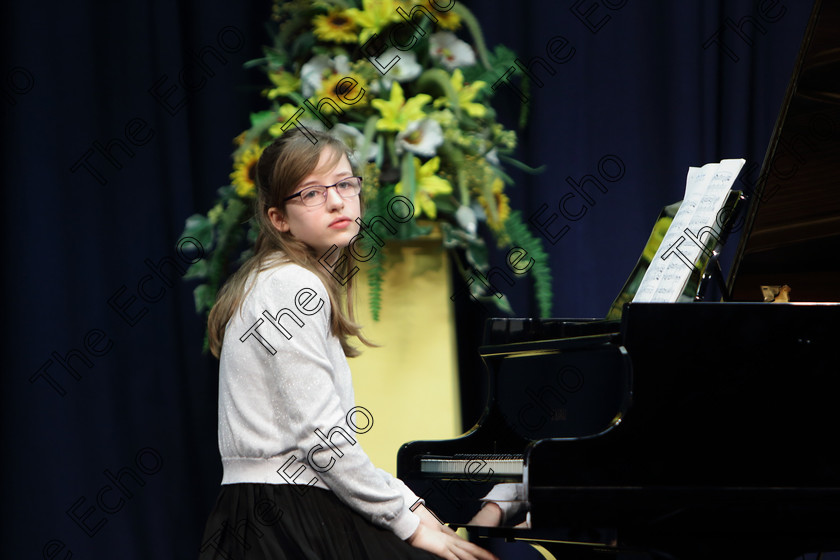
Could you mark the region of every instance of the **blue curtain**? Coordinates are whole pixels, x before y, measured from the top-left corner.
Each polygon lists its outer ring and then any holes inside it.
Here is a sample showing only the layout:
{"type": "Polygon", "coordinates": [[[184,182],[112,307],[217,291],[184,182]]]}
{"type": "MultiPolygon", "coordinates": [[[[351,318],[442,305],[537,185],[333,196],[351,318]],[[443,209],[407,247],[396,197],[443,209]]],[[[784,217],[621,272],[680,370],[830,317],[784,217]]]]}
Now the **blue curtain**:
{"type": "MultiPolygon", "coordinates": [[[[261,55],[270,3],[131,1],[115,3],[16,2],[4,7],[3,62],[3,219],[5,320],[4,339],[2,530],[3,554],[11,558],[74,558],[177,559],[194,557],[222,474],[216,444],[216,362],[200,352],[203,324],[194,312],[190,285],[180,278],[189,263],[203,257],[203,247],[180,237],[187,215],[208,211],[217,188],[228,182],[232,137],[248,126],[248,112],[260,108],[264,77],[242,64],[261,55]]],[[[567,0],[561,2],[485,0],[468,4],[483,26],[489,46],[501,42],[516,52],[522,68],[500,68],[495,105],[509,127],[515,127],[522,108],[529,113],[516,156],[530,166],[546,166],[538,176],[513,171],[512,205],[540,226],[554,277],[554,316],[603,316],[636,262],[660,208],[681,199],[687,167],[740,156],[760,166],[807,21],[811,2],[567,0]]],[[[483,316],[468,305],[459,305],[465,411],[476,410],[480,401],[476,348],[483,316]]],[[[505,288],[518,316],[537,316],[528,278],[505,288]]],[[[494,252],[492,265],[505,266],[504,252],[494,252]]]]}
{"type": "MultiPolygon", "coordinates": [[[[810,12],[811,2],[694,1],[677,3],[618,0],[570,0],[562,3],[532,2],[515,4],[489,1],[474,8],[485,29],[489,44],[502,43],[514,49],[527,72],[518,67],[498,88],[497,104],[513,127],[523,105],[528,110],[528,122],[521,136],[520,156],[529,166],[545,166],[545,172],[535,176],[520,174],[517,187],[511,191],[515,204],[540,232],[547,249],[554,278],[554,315],[560,317],[603,317],[632,270],[662,206],[682,200],[687,169],[725,158],[746,158],[747,164],[742,177],[756,179],[776,119],[810,12]],[[526,102],[512,88],[528,73],[526,102]]],[[[525,316],[539,315],[526,290],[513,290],[516,312],[525,316]]]]}

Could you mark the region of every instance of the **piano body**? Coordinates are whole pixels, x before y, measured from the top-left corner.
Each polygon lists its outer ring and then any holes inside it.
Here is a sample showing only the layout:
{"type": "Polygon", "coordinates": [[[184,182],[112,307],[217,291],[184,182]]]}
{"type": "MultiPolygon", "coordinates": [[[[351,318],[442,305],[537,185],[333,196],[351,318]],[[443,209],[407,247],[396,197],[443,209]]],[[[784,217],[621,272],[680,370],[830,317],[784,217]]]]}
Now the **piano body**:
{"type": "Polygon", "coordinates": [[[481,354],[490,377],[487,406],[475,427],[462,437],[447,441],[406,443],[398,453],[398,475],[447,522],[465,525],[479,508],[479,499],[499,482],[521,482],[525,489],[531,528],[470,528],[475,534],[538,543],[558,557],[602,557],[628,550],[676,558],[695,558],[743,553],[745,557],[792,558],[808,552],[840,550],[840,457],[835,433],[840,411],[840,174],[840,2],[817,0],[756,187],[748,193],[744,227],[721,302],[627,303],[619,320],[488,319],[481,354]],[[762,303],[761,285],[791,285],[792,303],[762,303]]]}

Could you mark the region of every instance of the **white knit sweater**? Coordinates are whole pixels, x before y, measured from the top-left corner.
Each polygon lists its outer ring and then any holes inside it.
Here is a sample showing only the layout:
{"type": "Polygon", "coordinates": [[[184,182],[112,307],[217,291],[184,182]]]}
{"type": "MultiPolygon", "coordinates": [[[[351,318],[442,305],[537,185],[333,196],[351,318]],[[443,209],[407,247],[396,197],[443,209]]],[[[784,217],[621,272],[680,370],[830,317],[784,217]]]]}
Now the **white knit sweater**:
{"type": "Polygon", "coordinates": [[[371,428],[372,411],[356,408],[350,370],[339,340],[330,331],[330,301],[324,286],[315,274],[297,265],[285,263],[252,275],[247,284],[250,288],[240,308],[227,323],[220,359],[219,386],[219,445],[224,471],[222,484],[246,483],[297,484],[303,494],[312,485],[331,490],[345,503],[375,524],[389,529],[402,539],[408,538],[417,528],[420,519],[410,510],[418,498],[400,481],[372,464],[359,443],[358,434],[371,428]]]}

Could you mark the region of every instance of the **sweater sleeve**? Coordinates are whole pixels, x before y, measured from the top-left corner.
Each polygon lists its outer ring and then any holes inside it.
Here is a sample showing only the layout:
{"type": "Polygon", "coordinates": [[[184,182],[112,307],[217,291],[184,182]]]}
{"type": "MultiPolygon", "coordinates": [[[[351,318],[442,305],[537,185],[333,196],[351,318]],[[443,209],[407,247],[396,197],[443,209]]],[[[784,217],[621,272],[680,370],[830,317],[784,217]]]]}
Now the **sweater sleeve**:
{"type": "Polygon", "coordinates": [[[416,503],[425,504],[425,500],[419,497],[401,480],[395,477],[386,471],[378,468],[377,470],[385,481],[390,487],[399,491],[402,495],[406,505],[413,511],[416,509],[416,503]]]}
{"type": "MultiPolygon", "coordinates": [[[[375,524],[389,529],[402,539],[407,539],[418,527],[420,518],[409,509],[404,488],[386,478],[371,462],[358,441],[358,433],[365,431],[365,419],[351,413],[354,408],[351,376],[340,343],[330,330],[330,302],[325,288],[316,275],[296,265],[284,266],[261,273],[250,297],[244,302],[238,330],[226,333],[225,343],[232,346],[227,356],[231,363],[248,364],[249,371],[239,373],[256,381],[241,404],[251,415],[239,423],[256,436],[254,445],[245,444],[234,454],[246,457],[259,455],[277,465],[275,482],[297,484],[303,493],[312,485],[325,485],[342,501],[375,524]]],[[[232,320],[228,328],[237,328],[232,320]]]]}

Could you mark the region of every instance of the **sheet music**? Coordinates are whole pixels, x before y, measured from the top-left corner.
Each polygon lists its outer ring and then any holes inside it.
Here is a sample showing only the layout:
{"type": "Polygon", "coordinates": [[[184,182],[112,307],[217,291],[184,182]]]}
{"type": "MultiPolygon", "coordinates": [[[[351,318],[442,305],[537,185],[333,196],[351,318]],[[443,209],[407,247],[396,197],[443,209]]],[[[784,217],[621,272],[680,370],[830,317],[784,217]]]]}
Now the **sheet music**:
{"type": "Polygon", "coordinates": [[[634,298],[633,302],[676,302],[685,288],[710,236],[719,237],[720,233],[716,220],[718,213],[723,206],[733,183],[745,162],[745,159],[730,159],[715,163],[706,164],[702,168],[690,167],[687,175],[685,197],[644,276],[634,298]]]}

